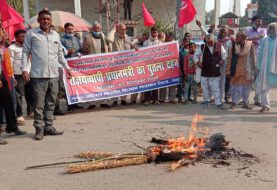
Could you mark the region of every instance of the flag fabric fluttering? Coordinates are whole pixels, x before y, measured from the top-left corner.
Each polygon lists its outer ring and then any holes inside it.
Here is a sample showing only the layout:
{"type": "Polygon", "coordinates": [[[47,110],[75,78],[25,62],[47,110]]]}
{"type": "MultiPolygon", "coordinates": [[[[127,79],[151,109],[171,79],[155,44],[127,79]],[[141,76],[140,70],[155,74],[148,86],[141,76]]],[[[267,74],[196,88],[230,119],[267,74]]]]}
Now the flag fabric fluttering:
{"type": "Polygon", "coordinates": [[[1,4],[0,9],[0,14],[2,21],[5,21],[11,19],[11,16],[8,9],[9,6],[6,0],[0,0],[0,6],[1,4]]]}
{"type": "Polygon", "coordinates": [[[24,20],[24,18],[13,8],[9,5],[8,5],[6,0],[0,0],[1,5],[0,12],[2,16],[2,23],[3,27],[6,31],[8,33],[10,41],[11,40],[13,40],[14,36],[14,32],[19,29],[25,29],[24,24],[23,26],[24,20]],[[3,5],[5,6],[2,6],[3,5]]]}
{"type": "Polygon", "coordinates": [[[142,2],[142,10],[144,21],[144,26],[151,26],[155,25],[155,21],[154,19],[149,12],[145,6],[144,2],[143,4],[142,2]]]}
{"type": "Polygon", "coordinates": [[[186,24],[190,23],[194,18],[197,12],[195,8],[193,2],[192,4],[192,0],[182,0],[182,2],[180,10],[178,26],[181,28],[186,24]]]}

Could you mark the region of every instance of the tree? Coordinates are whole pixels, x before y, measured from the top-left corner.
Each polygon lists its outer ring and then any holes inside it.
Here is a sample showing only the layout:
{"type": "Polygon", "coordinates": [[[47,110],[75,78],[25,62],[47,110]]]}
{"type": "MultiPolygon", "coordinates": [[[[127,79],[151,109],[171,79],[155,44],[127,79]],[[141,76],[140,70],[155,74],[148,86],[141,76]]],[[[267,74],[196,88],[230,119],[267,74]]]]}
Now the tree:
{"type": "Polygon", "coordinates": [[[213,9],[210,11],[205,13],[206,17],[205,15],[205,23],[206,25],[210,25],[214,24],[215,10],[213,9]]]}
{"type": "Polygon", "coordinates": [[[263,20],[263,23],[267,25],[268,24],[277,21],[277,4],[276,0],[257,0],[259,6],[257,15],[258,14],[263,20]]]}
{"type": "MultiPolygon", "coordinates": [[[[15,10],[23,15],[23,1],[21,0],[7,0],[7,1],[15,10]]],[[[36,14],[35,5],[35,1],[33,0],[29,0],[29,7],[30,15],[31,17],[35,15],[36,14]]]]}

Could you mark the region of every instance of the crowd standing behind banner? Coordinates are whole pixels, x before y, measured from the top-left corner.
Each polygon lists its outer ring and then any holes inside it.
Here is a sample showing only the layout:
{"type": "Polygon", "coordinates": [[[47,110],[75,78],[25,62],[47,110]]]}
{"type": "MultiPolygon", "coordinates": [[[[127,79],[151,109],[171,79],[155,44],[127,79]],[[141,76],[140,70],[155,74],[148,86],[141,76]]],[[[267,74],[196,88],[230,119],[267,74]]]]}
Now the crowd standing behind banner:
{"type": "MultiPolygon", "coordinates": [[[[79,38],[74,33],[74,25],[70,23],[65,24],[65,35],[60,39],[59,34],[52,29],[52,14],[47,10],[41,10],[38,15],[38,20],[40,28],[27,31],[19,30],[15,32],[15,41],[12,45],[8,44],[7,38],[2,31],[0,37],[1,46],[0,51],[0,97],[0,116],[1,132],[12,133],[16,135],[23,135],[27,133],[20,130],[17,125],[24,125],[23,108],[23,95],[27,102],[27,115],[34,114],[35,140],[42,140],[45,135],[62,135],[63,131],[56,131],[53,122],[54,118],[53,114],[60,115],[64,114],[59,107],[61,98],[65,97],[62,66],[67,69],[66,77],[71,77],[71,72],[65,58],[79,57],[83,55],[100,54],[135,49],[139,52],[139,48],[167,43],[174,40],[173,34],[160,32],[155,26],[151,28],[150,34],[144,33],[140,38],[133,41],[126,35],[126,26],[122,24],[115,25],[114,29],[107,36],[102,32],[101,25],[97,22],[93,22],[92,32],[85,36],[82,45],[79,38]]],[[[254,105],[262,106],[260,113],[268,112],[270,109],[269,90],[277,85],[277,23],[270,24],[267,38],[267,30],[262,27],[262,19],[256,15],[252,19],[253,26],[243,32],[237,33],[235,37],[230,36],[228,26],[221,26],[219,33],[215,35],[215,26],[211,25],[207,31],[197,19],[196,23],[205,37],[204,44],[197,47],[191,40],[191,33],[185,34],[179,49],[179,55],[180,83],[177,87],[177,94],[175,86],[148,91],[140,94],[141,102],[147,106],[151,103],[158,104],[166,102],[167,92],[168,90],[168,102],[175,103],[176,96],[179,103],[187,104],[191,100],[193,104],[197,104],[197,97],[200,93],[198,86],[200,83],[203,91],[203,105],[209,107],[214,100],[216,108],[224,109],[224,104],[231,104],[230,109],[234,109],[240,105],[246,109],[252,109],[249,103],[250,86],[255,87],[254,105]]],[[[89,103],[89,110],[94,109],[98,104],[103,108],[110,108],[118,105],[118,98],[112,98],[89,103]]],[[[137,104],[138,94],[131,94],[131,104],[137,104]]],[[[82,107],[82,105],[68,105],[68,112],[82,107]]],[[[120,105],[128,105],[126,96],[121,96],[120,105]]],[[[7,142],[0,137],[0,144],[7,144],[7,142]]]]}

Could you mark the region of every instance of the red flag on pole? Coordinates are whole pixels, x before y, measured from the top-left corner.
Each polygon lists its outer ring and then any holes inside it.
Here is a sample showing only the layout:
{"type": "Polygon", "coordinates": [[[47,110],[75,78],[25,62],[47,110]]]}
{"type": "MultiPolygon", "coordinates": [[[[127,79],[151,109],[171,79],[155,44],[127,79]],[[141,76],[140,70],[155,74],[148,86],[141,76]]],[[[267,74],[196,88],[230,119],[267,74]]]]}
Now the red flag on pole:
{"type": "Polygon", "coordinates": [[[0,0],[0,6],[1,4],[0,9],[0,15],[1,13],[0,17],[2,17],[2,21],[5,21],[10,19],[11,17],[11,16],[8,9],[8,4],[6,0],[0,0]]]}
{"type": "Polygon", "coordinates": [[[8,8],[6,9],[11,17],[10,19],[4,20],[3,19],[3,24],[2,22],[4,28],[7,32],[10,40],[13,40],[14,36],[14,32],[19,29],[25,29],[24,24],[23,26],[24,21],[23,17],[15,10],[10,6],[8,4],[8,8]]]}
{"type": "Polygon", "coordinates": [[[194,18],[197,12],[192,2],[192,0],[182,0],[182,2],[180,10],[179,21],[178,25],[181,29],[183,26],[184,25],[190,23],[194,18]]]}
{"type": "Polygon", "coordinates": [[[142,10],[144,21],[144,26],[151,26],[155,25],[155,21],[154,19],[149,12],[145,6],[144,2],[143,4],[142,2],[142,10]]]}

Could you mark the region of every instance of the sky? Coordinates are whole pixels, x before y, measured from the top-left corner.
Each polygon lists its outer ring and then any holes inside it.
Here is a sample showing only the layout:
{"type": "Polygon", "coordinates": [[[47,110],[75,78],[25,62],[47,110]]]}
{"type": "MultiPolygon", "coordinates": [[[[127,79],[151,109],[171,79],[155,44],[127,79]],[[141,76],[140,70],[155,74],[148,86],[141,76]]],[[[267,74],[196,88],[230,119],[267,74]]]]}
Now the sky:
{"type": "MultiPolygon", "coordinates": [[[[220,13],[221,15],[225,13],[229,12],[229,7],[231,0],[221,0],[221,6],[220,13]]],[[[240,0],[241,4],[241,15],[244,16],[245,12],[245,10],[247,6],[248,3],[252,1],[250,0],[240,0]]],[[[214,7],[214,0],[206,0],[206,10],[209,11],[213,9],[214,7]]]]}

